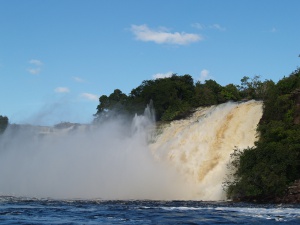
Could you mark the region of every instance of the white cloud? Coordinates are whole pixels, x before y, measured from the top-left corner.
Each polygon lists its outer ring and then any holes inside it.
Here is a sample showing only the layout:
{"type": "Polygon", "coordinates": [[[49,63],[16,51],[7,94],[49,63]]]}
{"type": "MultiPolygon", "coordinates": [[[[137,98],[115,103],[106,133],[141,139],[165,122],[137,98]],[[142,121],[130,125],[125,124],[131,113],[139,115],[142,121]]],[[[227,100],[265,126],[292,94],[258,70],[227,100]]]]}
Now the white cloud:
{"type": "Polygon", "coordinates": [[[197,29],[198,29],[202,30],[206,28],[205,25],[198,23],[193,23],[191,26],[197,29]]]}
{"type": "Polygon", "coordinates": [[[213,29],[221,31],[226,31],[226,28],[221,26],[220,24],[205,25],[198,23],[194,23],[190,25],[195,28],[200,30],[209,29],[213,29]]]}
{"type": "Polygon", "coordinates": [[[87,100],[92,101],[98,101],[99,97],[97,95],[89,93],[84,93],[80,94],[80,96],[81,97],[87,100]]]}
{"type": "Polygon", "coordinates": [[[73,77],[74,81],[82,83],[83,82],[84,82],[86,81],[79,77],[73,77]]]}
{"type": "Polygon", "coordinates": [[[208,80],[212,78],[210,75],[210,73],[207,69],[203,69],[200,73],[200,76],[198,80],[202,82],[205,82],[203,81],[208,80]]]}
{"type": "Polygon", "coordinates": [[[57,87],[57,89],[56,87],[54,91],[57,93],[66,93],[70,92],[69,88],[65,87],[57,87]]]}
{"type": "Polygon", "coordinates": [[[159,44],[163,44],[165,43],[170,44],[185,45],[203,40],[202,36],[196,34],[181,32],[182,33],[177,32],[173,33],[169,32],[167,32],[166,28],[160,28],[156,30],[148,28],[148,26],[146,25],[131,25],[131,30],[134,34],[137,40],[143,41],[147,41],[145,42],[151,41],[159,44]]]}
{"type": "Polygon", "coordinates": [[[226,29],[227,28],[220,26],[222,25],[217,24],[214,24],[209,26],[211,29],[215,29],[221,31],[225,31],[226,29]]]}
{"type": "Polygon", "coordinates": [[[36,75],[40,74],[41,70],[41,66],[44,64],[39,60],[35,59],[31,59],[30,61],[29,59],[29,63],[37,67],[35,68],[29,68],[27,71],[31,74],[36,75]]]}
{"type": "Polygon", "coordinates": [[[278,31],[274,26],[270,31],[272,33],[274,33],[278,31]]]}
{"type": "Polygon", "coordinates": [[[41,72],[41,68],[31,68],[29,69],[28,70],[28,71],[30,74],[37,75],[41,72]]]}
{"type": "Polygon", "coordinates": [[[174,73],[170,71],[171,72],[163,73],[159,73],[155,74],[152,76],[154,80],[155,79],[166,78],[171,77],[174,73]]]}
{"type": "Polygon", "coordinates": [[[39,66],[43,65],[43,63],[39,60],[35,59],[31,59],[29,62],[29,63],[34,65],[39,66]]]}

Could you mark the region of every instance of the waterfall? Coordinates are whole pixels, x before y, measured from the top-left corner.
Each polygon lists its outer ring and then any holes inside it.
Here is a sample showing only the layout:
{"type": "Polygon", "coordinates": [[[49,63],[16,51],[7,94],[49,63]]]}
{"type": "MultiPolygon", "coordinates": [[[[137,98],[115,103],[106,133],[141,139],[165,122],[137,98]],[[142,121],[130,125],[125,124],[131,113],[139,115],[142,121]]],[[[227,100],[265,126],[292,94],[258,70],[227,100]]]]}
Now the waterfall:
{"type": "Polygon", "coordinates": [[[189,118],[172,122],[166,125],[155,127],[154,116],[154,110],[149,105],[146,109],[144,115],[136,115],[131,123],[130,118],[120,117],[107,121],[97,127],[90,125],[82,126],[78,125],[64,129],[28,126],[17,128],[11,125],[0,138],[0,195],[7,195],[42,198],[69,199],[103,199],[107,200],[126,199],[179,200],[221,200],[225,198],[221,185],[224,179],[229,156],[235,146],[240,148],[251,147],[257,138],[256,127],[262,115],[262,102],[250,101],[243,103],[228,103],[199,109],[189,118]]]}
{"type": "Polygon", "coordinates": [[[186,181],[186,185],[192,186],[192,198],[203,200],[220,200],[225,199],[225,195],[222,189],[222,184],[226,174],[226,165],[235,146],[241,149],[248,147],[252,147],[257,139],[256,127],[262,115],[262,103],[255,101],[240,103],[234,103],[230,102],[223,104],[204,108],[200,108],[189,118],[183,120],[175,121],[161,128],[160,134],[156,138],[155,142],[151,144],[150,149],[158,160],[168,164],[173,167],[183,176],[186,181]]]}

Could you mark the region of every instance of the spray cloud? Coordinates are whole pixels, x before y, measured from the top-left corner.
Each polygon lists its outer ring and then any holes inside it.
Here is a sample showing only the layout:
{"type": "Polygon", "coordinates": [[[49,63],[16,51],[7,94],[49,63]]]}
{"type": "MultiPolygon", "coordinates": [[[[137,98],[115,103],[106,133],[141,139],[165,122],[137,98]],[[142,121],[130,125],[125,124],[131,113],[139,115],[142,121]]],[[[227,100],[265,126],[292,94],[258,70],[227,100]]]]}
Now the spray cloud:
{"type": "Polygon", "coordinates": [[[63,129],[44,127],[27,127],[15,128],[11,125],[0,138],[0,195],[9,195],[44,198],[67,199],[104,199],[108,200],[123,199],[182,200],[222,200],[226,198],[221,186],[226,174],[226,164],[235,146],[242,149],[253,146],[257,136],[256,127],[262,115],[262,102],[251,101],[244,103],[226,103],[221,105],[198,109],[190,118],[173,122],[163,127],[156,129],[152,110],[149,106],[143,115],[136,115],[133,120],[123,117],[117,117],[110,119],[98,126],[86,125],[74,125],[63,129]],[[152,134],[156,130],[156,135],[152,134]]]}
{"type": "Polygon", "coordinates": [[[128,123],[128,118],[120,117],[108,121],[98,126],[75,126],[63,129],[44,127],[20,127],[10,126],[0,139],[0,195],[9,195],[44,198],[68,199],[72,198],[87,199],[95,198],[106,199],[173,199],[180,195],[180,183],[175,175],[152,157],[148,145],[148,140],[154,126],[153,113],[149,107],[145,111],[145,115],[135,116],[132,123],[128,123]]]}

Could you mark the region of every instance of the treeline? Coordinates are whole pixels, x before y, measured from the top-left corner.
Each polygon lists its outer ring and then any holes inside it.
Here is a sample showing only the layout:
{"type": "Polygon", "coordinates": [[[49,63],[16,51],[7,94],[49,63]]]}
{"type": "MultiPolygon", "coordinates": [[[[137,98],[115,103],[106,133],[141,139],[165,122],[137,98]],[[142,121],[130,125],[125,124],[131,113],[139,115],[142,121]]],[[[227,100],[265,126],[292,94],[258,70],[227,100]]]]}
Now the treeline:
{"type": "Polygon", "coordinates": [[[230,167],[232,175],[224,184],[229,198],[250,201],[275,201],[281,198],[285,193],[288,186],[292,184],[295,180],[300,179],[300,68],[289,76],[282,79],[276,84],[274,82],[270,82],[265,94],[264,101],[263,116],[258,126],[258,130],[260,134],[259,140],[255,143],[255,147],[242,150],[236,149],[232,155],[230,167]]]}
{"type": "Polygon", "coordinates": [[[171,77],[152,80],[146,80],[142,82],[142,84],[135,88],[127,95],[117,88],[108,96],[103,94],[99,99],[99,104],[97,108],[96,120],[100,120],[118,114],[126,114],[133,115],[136,113],[142,113],[147,104],[152,100],[156,111],[156,119],[159,121],[169,121],[182,118],[191,113],[193,109],[202,106],[206,106],[218,104],[226,102],[230,100],[235,101],[254,99],[265,99],[268,87],[273,83],[270,81],[261,82],[258,76],[251,78],[245,76],[241,80],[241,84],[239,85],[229,84],[225,86],[222,86],[213,80],[207,80],[203,83],[199,82],[194,82],[193,78],[189,75],[179,76],[174,73],[171,77]]]}
{"type": "MultiPolygon", "coordinates": [[[[156,120],[161,121],[169,121],[182,118],[190,114],[197,107],[206,106],[223,103],[229,101],[254,100],[260,100],[264,101],[263,114],[258,126],[259,139],[253,148],[241,149],[235,149],[231,156],[231,161],[228,165],[230,172],[229,177],[224,183],[224,188],[229,198],[233,199],[251,201],[272,201],[284,195],[286,188],[296,180],[300,180],[300,68],[276,83],[271,80],[260,81],[258,75],[251,78],[245,76],[241,80],[240,85],[229,84],[223,87],[214,80],[207,80],[203,83],[194,81],[190,75],[179,76],[174,73],[172,77],[144,81],[127,95],[117,88],[110,96],[102,95],[99,99],[99,103],[95,117],[95,121],[102,121],[120,114],[132,116],[136,113],[142,114],[147,104],[152,100],[156,111],[156,120]]],[[[7,116],[0,116],[0,134],[4,132],[9,122],[7,116]]]]}
{"type": "Polygon", "coordinates": [[[277,84],[271,80],[259,81],[260,76],[248,77],[242,77],[240,85],[229,84],[223,87],[214,80],[207,80],[203,83],[199,82],[195,83],[190,75],[179,76],[175,74],[171,77],[153,80],[144,80],[141,85],[134,89],[127,96],[118,89],[108,96],[104,95],[100,97],[96,115],[96,119],[105,119],[119,113],[132,115],[136,113],[142,113],[146,105],[152,100],[156,111],[156,120],[161,121],[169,121],[182,118],[192,112],[194,108],[223,103],[227,101],[260,100],[264,101],[263,114],[258,126],[259,139],[253,148],[241,149],[235,149],[231,157],[231,161],[228,166],[231,173],[224,183],[224,188],[230,199],[249,201],[273,201],[284,195],[286,189],[291,183],[300,178],[300,69],[296,69],[291,75],[280,80],[277,84]]]}
{"type": "Polygon", "coordinates": [[[1,116],[0,114],[0,134],[2,134],[4,132],[7,127],[9,122],[8,117],[4,116],[1,116]]]}

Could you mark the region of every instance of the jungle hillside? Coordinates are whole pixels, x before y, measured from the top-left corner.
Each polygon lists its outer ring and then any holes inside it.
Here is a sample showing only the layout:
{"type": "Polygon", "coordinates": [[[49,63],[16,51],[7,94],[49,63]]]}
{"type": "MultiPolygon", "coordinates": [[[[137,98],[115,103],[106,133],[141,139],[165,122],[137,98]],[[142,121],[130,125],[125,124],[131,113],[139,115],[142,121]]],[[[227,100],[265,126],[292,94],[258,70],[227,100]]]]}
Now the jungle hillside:
{"type": "MultiPolygon", "coordinates": [[[[187,117],[198,107],[215,105],[231,101],[241,101],[256,100],[263,101],[263,115],[257,127],[259,138],[254,147],[245,149],[233,149],[228,167],[229,173],[222,185],[229,199],[244,201],[250,201],[271,202],[284,196],[288,187],[300,178],[300,69],[298,68],[288,76],[283,78],[276,83],[271,80],[261,81],[259,76],[250,77],[244,76],[239,85],[230,84],[223,86],[212,80],[207,80],[203,83],[194,81],[189,74],[181,75],[174,74],[170,77],[144,81],[127,95],[119,89],[115,89],[110,95],[102,95],[99,99],[99,103],[95,116],[94,123],[100,123],[121,114],[132,117],[136,114],[142,114],[147,104],[152,100],[156,113],[156,122],[166,122],[181,119],[187,117]]],[[[0,116],[0,136],[9,124],[7,116],[0,116]]]]}
{"type": "Polygon", "coordinates": [[[144,81],[127,95],[117,88],[109,96],[103,95],[99,98],[99,103],[95,117],[95,121],[102,121],[121,113],[132,116],[136,113],[142,113],[147,104],[152,100],[155,108],[157,121],[170,121],[180,119],[189,115],[198,107],[220,104],[229,101],[239,101],[258,100],[263,101],[263,115],[257,128],[259,139],[253,148],[241,149],[235,149],[231,156],[231,160],[228,165],[229,175],[222,185],[229,199],[245,201],[271,202],[281,198],[285,194],[287,187],[300,178],[300,69],[297,69],[288,76],[283,78],[276,83],[271,80],[261,81],[259,76],[250,77],[244,76],[239,85],[230,84],[222,86],[213,80],[207,80],[203,83],[193,81],[192,77],[188,74],[180,76],[174,73],[172,77],[144,81]]]}

